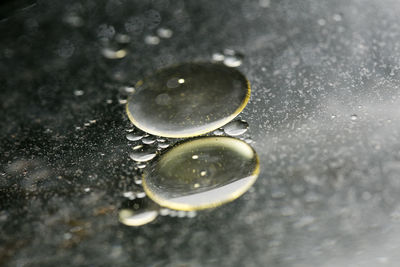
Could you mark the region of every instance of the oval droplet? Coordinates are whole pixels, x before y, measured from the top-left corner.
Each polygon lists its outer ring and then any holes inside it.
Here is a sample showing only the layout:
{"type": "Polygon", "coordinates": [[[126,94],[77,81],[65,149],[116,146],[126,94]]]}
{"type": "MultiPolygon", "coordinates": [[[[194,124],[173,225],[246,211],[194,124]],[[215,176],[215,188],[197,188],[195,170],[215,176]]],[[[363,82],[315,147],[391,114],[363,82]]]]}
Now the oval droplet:
{"type": "Polygon", "coordinates": [[[154,136],[146,136],[148,137],[144,137],[142,140],[142,143],[145,144],[152,144],[156,142],[156,137],[154,136]]]}
{"type": "Polygon", "coordinates": [[[104,48],[102,51],[103,56],[109,59],[119,59],[123,58],[127,55],[127,51],[123,49],[119,50],[113,50],[109,48],[104,48]]]}
{"type": "Polygon", "coordinates": [[[226,57],[225,57],[223,61],[226,66],[231,67],[237,67],[241,65],[242,64],[242,60],[238,57],[234,56],[228,56],[226,57]]]}
{"type": "Polygon", "coordinates": [[[216,63],[185,63],[179,65],[163,69],[143,80],[136,87],[136,91],[129,99],[127,105],[127,114],[134,125],[148,133],[159,136],[180,138],[200,135],[214,130],[226,124],[239,114],[248,102],[250,95],[250,84],[238,70],[216,63]]]}
{"type": "Polygon", "coordinates": [[[137,141],[143,138],[143,135],[138,134],[128,133],[126,136],[126,138],[130,141],[137,141]]]}
{"type": "Polygon", "coordinates": [[[124,224],[128,226],[139,226],[152,222],[158,216],[158,212],[154,210],[150,210],[140,211],[136,212],[130,209],[123,209],[119,211],[119,221],[124,224]]]}
{"type": "Polygon", "coordinates": [[[129,154],[130,158],[135,161],[138,162],[144,162],[148,161],[152,159],[156,156],[156,151],[153,147],[147,146],[143,146],[137,149],[136,150],[134,146],[134,151],[129,154]]]}
{"type": "Polygon", "coordinates": [[[226,125],[224,127],[224,131],[227,135],[234,136],[240,135],[246,132],[248,128],[248,123],[242,120],[236,120],[230,122],[226,125]]]}
{"type": "Polygon", "coordinates": [[[352,114],[350,118],[351,118],[352,121],[356,121],[358,118],[358,117],[356,114],[352,114]]]}
{"type": "Polygon", "coordinates": [[[164,149],[170,146],[170,144],[168,143],[159,143],[158,146],[159,148],[164,149]]]}
{"type": "Polygon", "coordinates": [[[218,206],[237,198],[247,191],[257,178],[259,171],[259,161],[256,152],[246,143],[240,140],[230,137],[204,137],[197,139],[191,140],[174,147],[161,156],[151,164],[149,168],[143,173],[143,187],[147,195],[154,201],[161,206],[176,210],[183,210],[188,211],[209,208],[218,206]]]}

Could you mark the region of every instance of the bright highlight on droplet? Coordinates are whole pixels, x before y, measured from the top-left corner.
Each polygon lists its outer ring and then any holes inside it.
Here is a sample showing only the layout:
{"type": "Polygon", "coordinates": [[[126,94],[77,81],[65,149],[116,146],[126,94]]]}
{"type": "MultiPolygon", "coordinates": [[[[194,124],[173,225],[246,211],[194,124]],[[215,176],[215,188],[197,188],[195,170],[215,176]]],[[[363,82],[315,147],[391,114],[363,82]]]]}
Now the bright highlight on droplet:
{"type": "Polygon", "coordinates": [[[259,161],[256,152],[246,143],[240,140],[230,137],[205,137],[197,139],[190,140],[175,147],[163,154],[149,165],[143,175],[143,187],[147,195],[154,201],[161,206],[172,209],[190,211],[215,207],[234,200],[247,191],[257,178],[259,171],[259,161]],[[197,160],[193,160],[195,155],[197,160]]]}
{"type": "Polygon", "coordinates": [[[186,63],[160,70],[140,82],[135,86],[136,90],[130,97],[127,104],[127,113],[132,123],[140,129],[148,133],[159,136],[179,138],[200,135],[214,130],[226,124],[239,114],[247,104],[250,96],[250,85],[244,76],[237,70],[218,63],[186,63]]]}

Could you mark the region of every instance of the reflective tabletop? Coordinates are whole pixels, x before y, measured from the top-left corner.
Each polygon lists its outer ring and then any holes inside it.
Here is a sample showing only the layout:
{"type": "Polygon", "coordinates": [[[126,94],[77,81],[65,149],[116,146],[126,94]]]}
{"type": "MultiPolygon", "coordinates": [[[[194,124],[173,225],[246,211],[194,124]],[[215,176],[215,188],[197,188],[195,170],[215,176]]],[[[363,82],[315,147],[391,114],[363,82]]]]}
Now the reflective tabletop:
{"type": "MultiPolygon", "coordinates": [[[[19,0],[0,3],[0,264],[6,266],[366,266],[399,266],[400,258],[400,53],[400,2],[392,0],[274,1],[137,1],[119,0],[83,1],[19,0]],[[138,82],[163,68],[186,62],[216,62],[238,69],[251,83],[251,98],[237,118],[246,122],[249,128],[242,137],[256,152],[259,158],[259,176],[250,189],[233,201],[211,209],[186,212],[161,209],[156,219],[154,211],[160,208],[145,194],[140,180],[145,167],[130,158],[136,137],[152,143],[151,136],[134,137],[138,131],[131,123],[125,109],[128,97],[138,86],[138,82]],[[128,226],[126,220],[138,206],[148,209],[142,217],[143,226],[128,226]]],[[[170,149],[185,139],[167,140],[170,149]]],[[[163,143],[158,136],[154,143],[163,143]]]]}

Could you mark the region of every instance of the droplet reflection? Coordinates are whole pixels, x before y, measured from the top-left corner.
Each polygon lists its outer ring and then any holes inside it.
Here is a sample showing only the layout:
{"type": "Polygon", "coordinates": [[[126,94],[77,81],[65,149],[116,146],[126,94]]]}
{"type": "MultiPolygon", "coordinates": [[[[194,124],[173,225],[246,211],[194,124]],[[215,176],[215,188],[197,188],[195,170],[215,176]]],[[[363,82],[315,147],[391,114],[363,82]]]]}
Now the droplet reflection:
{"type": "Polygon", "coordinates": [[[150,164],[149,168],[143,173],[143,187],[148,196],[154,201],[160,205],[172,209],[189,211],[209,208],[218,206],[237,198],[247,191],[257,178],[259,170],[259,164],[258,157],[254,150],[246,143],[240,140],[229,137],[204,137],[185,142],[171,149],[150,164]]]}

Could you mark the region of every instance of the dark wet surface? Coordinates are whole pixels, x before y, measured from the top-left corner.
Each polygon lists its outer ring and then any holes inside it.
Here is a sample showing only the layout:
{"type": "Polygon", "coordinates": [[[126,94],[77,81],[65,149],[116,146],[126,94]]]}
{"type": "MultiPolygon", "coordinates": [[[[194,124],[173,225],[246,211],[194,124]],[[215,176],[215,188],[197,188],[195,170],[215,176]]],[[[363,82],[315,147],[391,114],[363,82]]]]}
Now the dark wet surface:
{"type": "Polygon", "coordinates": [[[0,78],[0,263],[6,266],[337,266],[397,266],[400,259],[400,152],[399,73],[400,3],[395,1],[221,1],[121,1],[27,1],[7,2],[1,5],[0,78]],[[128,227],[118,222],[118,209],[125,205],[124,192],[142,190],[134,181],[139,175],[128,155],[131,145],[125,136],[130,123],[124,111],[125,89],[159,68],[182,62],[211,60],[213,54],[228,48],[244,53],[243,63],[239,68],[252,84],[252,98],[240,117],[248,122],[252,143],[260,158],[261,168],[260,176],[250,191],[236,201],[215,209],[199,212],[195,218],[158,217],[153,223],[137,228],[128,227]],[[122,59],[109,59],[103,56],[103,48],[128,51],[122,59]],[[169,28],[174,34],[169,38],[159,38],[159,44],[145,36],[156,36],[159,28],[169,28]],[[118,43],[118,34],[127,34],[131,40],[127,43],[118,43]]]}

